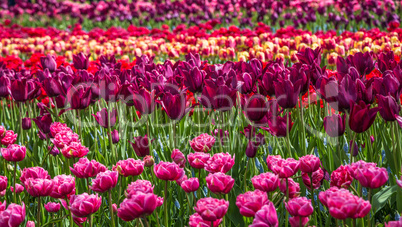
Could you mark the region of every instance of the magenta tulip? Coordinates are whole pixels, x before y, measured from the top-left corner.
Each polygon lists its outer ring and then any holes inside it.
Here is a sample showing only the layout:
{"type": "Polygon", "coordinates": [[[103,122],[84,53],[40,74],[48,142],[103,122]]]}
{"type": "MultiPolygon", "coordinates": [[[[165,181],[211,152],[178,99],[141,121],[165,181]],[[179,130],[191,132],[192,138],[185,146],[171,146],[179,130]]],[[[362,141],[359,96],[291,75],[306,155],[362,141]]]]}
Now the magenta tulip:
{"type": "Polygon", "coordinates": [[[236,205],[239,209],[240,210],[240,214],[246,217],[254,217],[257,211],[259,211],[262,207],[263,206],[267,204],[269,200],[268,199],[267,193],[264,192],[257,189],[258,190],[252,191],[247,191],[246,193],[238,195],[236,199],[236,205]]]}
{"type": "Polygon", "coordinates": [[[50,180],[51,179],[50,176],[46,170],[45,170],[41,167],[31,167],[29,168],[24,168],[21,173],[20,181],[25,185],[25,187],[27,186],[26,181],[31,178],[36,179],[46,179],[50,180]]]}
{"type": "Polygon", "coordinates": [[[7,186],[7,177],[5,176],[0,176],[0,191],[2,191],[6,190],[7,186]]]}
{"type": "Polygon", "coordinates": [[[149,193],[153,193],[153,188],[154,188],[150,182],[146,180],[136,180],[136,181],[129,184],[127,188],[126,195],[127,198],[131,198],[131,196],[137,193],[145,193],[145,194],[149,193]]]}
{"type": "Polygon", "coordinates": [[[98,173],[95,179],[92,180],[92,184],[90,187],[90,189],[96,192],[102,193],[108,191],[112,189],[116,186],[118,179],[119,173],[116,171],[112,171],[106,170],[106,171],[98,173]]]}
{"type": "Polygon", "coordinates": [[[112,136],[112,142],[113,144],[117,144],[118,143],[120,139],[119,136],[119,132],[116,130],[114,130],[111,132],[112,136]]]}
{"type": "Polygon", "coordinates": [[[309,218],[307,217],[295,216],[297,217],[290,217],[289,219],[289,223],[291,227],[305,227],[307,224],[309,220],[309,218]],[[301,220],[301,226],[300,223],[300,218],[301,220]]]}
{"type": "MultiPolygon", "coordinates": [[[[16,193],[18,194],[22,193],[25,189],[24,186],[23,186],[20,184],[16,183],[16,187],[15,185],[16,189],[16,193]]],[[[10,186],[10,191],[13,192],[14,192],[14,187],[12,186],[10,186]]]]}
{"type": "Polygon", "coordinates": [[[66,130],[59,132],[55,135],[53,139],[51,139],[52,142],[57,148],[62,149],[69,146],[72,142],[76,142],[79,143],[79,135],[69,130],[66,130]]]}
{"type": "Polygon", "coordinates": [[[117,216],[123,220],[124,221],[128,222],[133,220],[137,218],[144,217],[151,215],[158,206],[162,205],[160,201],[162,198],[158,199],[158,196],[154,194],[150,193],[144,194],[146,193],[141,193],[139,192],[128,199],[124,199],[124,200],[120,205],[117,212],[117,216]],[[159,199],[159,203],[158,200],[159,199]]]}
{"type": "Polygon", "coordinates": [[[51,213],[55,213],[59,211],[60,209],[60,203],[50,202],[46,203],[48,204],[44,204],[45,209],[49,212],[51,213]]]}
{"type": "MultiPolygon", "coordinates": [[[[192,215],[191,215],[189,219],[189,227],[211,227],[211,222],[203,220],[201,216],[197,213],[196,213],[192,215]]],[[[222,219],[219,219],[213,222],[213,227],[219,227],[219,226],[222,221],[222,219]]]]}
{"type": "Polygon", "coordinates": [[[282,193],[286,195],[288,192],[289,194],[289,198],[295,198],[299,196],[300,192],[300,187],[299,183],[295,182],[292,178],[287,178],[288,183],[286,185],[286,179],[282,178],[281,180],[280,178],[280,183],[279,188],[282,193]]]}
{"type": "Polygon", "coordinates": [[[155,162],[153,157],[149,155],[147,155],[143,158],[144,164],[144,166],[149,168],[153,166],[155,163],[155,162]]]}
{"type": "Polygon", "coordinates": [[[12,144],[16,142],[18,134],[16,134],[11,130],[7,130],[4,134],[4,136],[2,137],[0,137],[1,139],[0,141],[2,145],[7,146],[12,144]]]}
{"type": "Polygon", "coordinates": [[[25,183],[27,192],[33,197],[44,197],[48,196],[52,193],[53,185],[54,185],[52,180],[36,178],[37,179],[32,178],[28,178],[25,183]]]}
{"type": "Polygon", "coordinates": [[[171,157],[173,161],[174,162],[178,165],[179,165],[180,168],[184,168],[185,167],[186,159],[183,153],[178,149],[173,149],[172,154],[171,152],[171,157]]]}
{"type": "Polygon", "coordinates": [[[235,155],[233,155],[233,159],[229,153],[216,153],[209,159],[205,165],[205,170],[211,173],[222,172],[222,173],[226,173],[233,167],[235,160],[235,155]]]}
{"type": "Polygon", "coordinates": [[[262,206],[260,210],[255,213],[255,217],[252,224],[251,223],[250,227],[278,227],[278,219],[276,210],[274,204],[268,200],[267,205],[262,206]]]}
{"type": "Polygon", "coordinates": [[[61,152],[65,158],[69,159],[72,158],[81,158],[88,154],[89,150],[88,148],[84,146],[79,142],[71,142],[69,145],[64,147],[61,151],[61,152]]]}
{"type": "Polygon", "coordinates": [[[69,167],[71,171],[76,177],[81,178],[86,178],[95,177],[98,173],[106,171],[107,169],[104,165],[94,160],[89,161],[87,158],[80,158],[78,162],[73,165],[74,168],[69,167]]]}
{"type": "Polygon", "coordinates": [[[121,175],[125,177],[132,176],[136,176],[140,175],[143,171],[144,169],[144,162],[141,160],[136,160],[132,158],[129,158],[129,159],[117,161],[116,166],[113,166],[113,171],[116,171],[121,175]]]}
{"type": "Polygon", "coordinates": [[[325,117],[323,122],[326,133],[331,137],[337,137],[343,135],[345,131],[345,119],[346,115],[345,114],[342,116],[338,114],[333,114],[333,115],[325,117]]]}
{"type": "Polygon", "coordinates": [[[35,222],[31,221],[28,221],[26,225],[26,227],[35,227],[35,222]]]}
{"type": "Polygon", "coordinates": [[[311,203],[311,200],[309,200],[305,197],[299,197],[291,199],[287,202],[285,202],[285,206],[290,215],[295,216],[303,217],[307,217],[311,215],[312,214],[314,210],[311,203]]]}
{"type": "Polygon", "coordinates": [[[54,138],[58,133],[66,131],[73,132],[67,125],[59,122],[55,122],[51,123],[49,128],[51,137],[54,138]]]}
{"type": "Polygon", "coordinates": [[[56,59],[55,56],[49,54],[46,56],[40,57],[40,62],[43,69],[47,69],[51,72],[52,72],[56,71],[57,67],[56,59]]]}
{"type": "MultiPolygon", "coordinates": [[[[130,141],[129,141],[133,148],[137,156],[141,157],[145,157],[145,156],[150,154],[149,142],[149,140],[146,134],[145,136],[141,137],[143,136],[134,137],[134,143],[130,141]]],[[[153,140],[150,141],[152,143],[153,140]]]]}
{"type": "Polygon", "coordinates": [[[186,180],[181,183],[180,185],[185,192],[189,193],[197,191],[199,187],[199,182],[198,178],[190,178],[186,180]]]}
{"type": "Polygon", "coordinates": [[[331,173],[331,181],[330,183],[331,187],[335,186],[339,188],[345,188],[347,189],[350,185],[352,183],[353,179],[348,170],[346,166],[340,166],[340,167],[331,173]]]}
{"type": "Polygon", "coordinates": [[[375,167],[369,166],[370,167],[361,168],[357,169],[355,173],[355,177],[363,187],[374,189],[383,186],[388,180],[388,173],[386,169],[384,168],[375,167]]]}
{"type": "Polygon", "coordinates": [[[311,173],[316,171],[320,168],[321,162],[319,158],[313,155],[307,155],[299,158],[300,165],[299,166],[300,170],[305,173],[311,173]]]}
{"type": "Polygon", "coordinates": [[[198,200],[194,209],[201,217],[202,219],[206,221],[213,222],[222,218],[223,218],[227,211],[229,206],[229,202],[222,199],[221,200],[209,197],[205,198],[202,198],[198,200]]]}
{"type": "Polygon", "coordinates": [[[234,185],[234,179],[230,176],[220,172],[216,172],[218,173],[209,174],[206,178],[207,186],[210,191],[216,194],[227,194],[230,192],[234,185]]]}
{"type": "Polygon", "coordinates": [[[205,133],[196,137],[192,140],[190,141],[190,145],[192,149],[196,152],[206,152],[210,151],[213,146],[215,142],[215,137],[212,136],[206,133],[205,133]]]}
{"type": "Polygon", "coordinates": [[[313,183],[313,187],[314,189],[318,189],[321,185],[324,178],[324,172],[320,167],[319,169],[311,174],[311,178],[310,179],[310,175],[307,173],[302,172],[302,180],[305,186],[310,190],[311,190],[311,179],[312,177],[313,183]]]}
{"type": "Polygon", "coordinates": [[[117,110],[116,109],[112,109],[110,112],[107,108],[103,108],[102,110],[96,113],[96,115],[92,114],[99,125],[104,128],[113,128],[116,123],[117,110]],[[110,121],[110,126],[109,124],[110,121]]]}
{"type": "Polygon", "coordinates": [[[70,209],[72,214],[78,217],[86,217],[94,213],[98,210],[100,206],[102,201],[102,197],[100,197],[96,194],[93,194],[89,195],[86,193],[82,193],[84,194],[76,195],[72,195],[70,201],[70,209]]]}
{"type": "Polygon", "coordinates": [[[52,197],[57,199],[64,198],[73,194],[75,194],[75,189],[76,191],[75,184],[75,178],[70,175],[66,175],[62,174],[64,175],[59,175],[54,177],[53,180],[53,189],[50,195],[52,197]]]}
{"type": "Polygon", "coordinates": [[[4,203],[0,202],[0,213],[5,210],[7,206],[7,202],[6,201],[2,202],[4,203]]]}
{"type": "Polygon", "coordinates": [[[203,169],[205,166],[207,162],[210,158],[210,154],[209,154],[202,152],[197,152],[195,153],[191,153],[187,155],[187,158],[190,166],[196,169],[203,169]]]}
{"type": "Polygon", "coordinates": [[[278,176],[272,173],[268,172],[267,173],[263,173],[259,175],[253,177],[251,180],[254,187],[256,189],[266,192],[271,192],[275,191],[278,187],[280,183],[278,176]]]}
{"type": "Polygon", "coordinates": [[[6,148],[1,148],[1,153],[4,159],[11,162],[18,162],[22,161],[25,157],[26,153],[26,147],[15,144],[11,144],[6,148]]]}
{"type": "Polygon", "coordinates": [[[279,176],[281,178],[286,178],[290,177],[294,175],[298,172],[300,164],[300,162],[291,158],[287,158],[289,159],[281,159],[271,166],[273,172],[279,176]]]}
{"type": "Polygon", "coordinates": [[[0,212],[0,226],[11,227],[16,227],[23,223],[25,220],[26,213],[25,206],[25,205],[22,201],[22,205],[18,205],[13,203],[8,206],[7,209],[2,212],[0,212]]]}
{"type": "Polygon", "coordinates": [[[183,169],[179,167],[176,163],[166,162],[161,162],[155,166],[154,167],[154,172],[156,177],[162,180],[169,181],[173,181],[179,179],[182,175],[184,171],[183,169]]]}

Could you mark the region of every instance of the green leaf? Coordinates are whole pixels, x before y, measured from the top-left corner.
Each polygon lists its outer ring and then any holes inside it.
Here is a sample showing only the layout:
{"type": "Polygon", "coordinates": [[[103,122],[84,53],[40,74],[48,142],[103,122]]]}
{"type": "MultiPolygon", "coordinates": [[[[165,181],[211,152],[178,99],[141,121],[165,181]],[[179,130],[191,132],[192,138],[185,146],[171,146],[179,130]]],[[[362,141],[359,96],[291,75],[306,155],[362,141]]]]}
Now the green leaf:
{"type": "Polygon", "coordinates": [[[398,188],[398,186],[396,185],[392,185],[394,186],[384,188],[378,192],[373,196],[371,204],[372,204],[372,208],[375,213],[377,212],[386,204],[393,194],[397,192],[398,188]]]}

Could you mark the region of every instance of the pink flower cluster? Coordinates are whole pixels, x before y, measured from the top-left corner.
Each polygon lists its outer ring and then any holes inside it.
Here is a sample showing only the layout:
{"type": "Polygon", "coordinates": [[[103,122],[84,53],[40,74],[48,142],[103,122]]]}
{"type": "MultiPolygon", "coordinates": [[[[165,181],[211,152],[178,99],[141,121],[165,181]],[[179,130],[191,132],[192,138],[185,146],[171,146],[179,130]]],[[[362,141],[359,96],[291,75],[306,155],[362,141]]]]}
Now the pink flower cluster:
{"type": "Polygon", "coordinates": [[[75,133],[65,124],[63,124],[59,122],[55,122],[50,125],[50,132],[53,138],[50,140],[53,142],[54,146],[60,149],[63,156],[69,159],[72,158],[81,158],[85,156],[89,152],[88,148],[82,145],[79,139],[79,135],[75,133]]]}

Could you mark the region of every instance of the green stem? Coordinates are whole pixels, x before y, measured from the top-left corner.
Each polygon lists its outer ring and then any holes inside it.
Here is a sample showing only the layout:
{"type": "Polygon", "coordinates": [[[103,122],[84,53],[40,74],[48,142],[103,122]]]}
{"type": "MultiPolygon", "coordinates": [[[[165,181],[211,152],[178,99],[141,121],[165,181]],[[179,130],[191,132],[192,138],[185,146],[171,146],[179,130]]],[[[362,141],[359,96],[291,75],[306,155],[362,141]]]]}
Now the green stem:
{"type": "Polygon", "coordinates": [[[22,107],[23,109],[23,105],[22,102],[19,102],[19,113],[20,111],[19,119],[20,133],[21,143],[23,146],[24,142],[24,137],[22,125],[23,112],[22,107]]]}
{"type": "Polygon", "coordinates": [[[146,227],[149,227],[149,224],[146,217],[144,217],[144,220],[146,227]]]}
{"type": "Polygon", "coordinates": [[[168,227],[168,212],[167,203],[168,205],[167,199],[167,195],[168,181],[165,181],[165,186],[164,195],[165,199],[164,197],[164,201],[163,205],[164,203],[165,217],[165,227],[168,227]]]}
{"type": "MultiPolygon", "coordinates": [[[[286,178],[286,200],[288,203],[289,199],[289,193],[288,182],[288,178],[286,178]]],[[[286,209],[286,215],[285,226],[288,227],[289,215],[289,213],[286,209]]]]}
{"type": "MultiPolygon", "coordinates": [[[[40,214],[41,206],[41,197],[38,197],[38,207],[37,216],[37,220],[38,226],[42,226],[39,224],[41,224],[41,220],[40,222],[41,216],[41,212],[40,214]]],[[[16,191],[15,188],[14,190],[16,191]]]]}
{"type": "Polygon", "coordinates": [[[249,165],[249,158],[247,158],[246,171],[245,169],[244,178],[244,189],[246,193],[247,191],[247,179],[246,175],[247,177],[247,172],[249,165]]]}
{"type": "MultiPolygon", "coordinates": [[[[86,178],[87,188],[87,193],[90,194],[90,189],[89,178],[86,178]]],[[[88,220],[89,218],[89,226],[92,227],[92,215],[89,215],[88,220]]]]}
{"type": "MultiPolygon", "coordinates": [[[[372,190],[373,189],[369,188],[368,195],[368,200],[371,204],[371,198],[372,190]]],[[[367,215],[368,219],[368,227],[371,227],[371,219],[370,214],[371,216],[371,210],[370,213],[367,215]]]]}
{"type": "Polygon", "coordinates": [[[287,111],[286,122],[286,135],[287,149],[289,153],[288,155],[291,155],[290,139],[290,128],[289,115],[290,110],[287,111]]]}
{"type": "MultiPolygon", "coordinates": [[[[70,220],[70,226],[74,226],[74,222],[72,216],[72,214],[70,208],[68,209],[70,220]]],[[[65,198],[67,205],[68,208],[69,206],[69,201],[67,195],[65,198]]]]}
{"type": "Polygon", "coordinates": [[[112,200],[111,189],[109,189],[108,194],[109,204],[109,208],[111,217],[112,227],[115,227],[115,223],[113,211],[112,200]]]}
{"type": "Polygon", "coordinates": [[[16,176],[17,162],[14,162],[14,171],[13,175],[14,191],[14,196],[13,200],[14,198],[14,203],[17,203],[17,197],[16,182],[16,176]]]}

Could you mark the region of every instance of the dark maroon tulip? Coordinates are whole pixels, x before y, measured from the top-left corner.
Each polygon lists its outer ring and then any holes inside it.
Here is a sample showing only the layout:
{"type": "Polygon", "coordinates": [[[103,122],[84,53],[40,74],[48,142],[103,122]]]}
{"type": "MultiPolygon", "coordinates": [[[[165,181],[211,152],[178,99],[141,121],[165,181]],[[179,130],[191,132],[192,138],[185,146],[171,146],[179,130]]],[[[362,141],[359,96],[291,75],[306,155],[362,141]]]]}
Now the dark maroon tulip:
{"type": "Polygon", "coordinates": [[[55,100],[55,104],[57,107],[58,108],[64,108],[66,105],[66,97],[62,95],[60,95],[56,97],[55,100]]]}
{"type": "Polygon", "coordinates": [[[298,102],[298,98],[301,90],[302,80],[298,80],[294,85],[290,80],[286,79],[280,79],[276,82],[274,82],[275,86],[275,95],[277,99],[278,104],[283,108],[291,108],[295,107],[298,102]]]}
{"type": "Polygon", "coordinates": [[[18,102],[25,102],[32,99],[37,98],[40,94],[40,89],[39,82],[35,80],[19,79],[12,81],[11,84],[9,92],[14,100],[18,102]]]}
{"type": "Polygon", "coordinates": [[[112,133],[112,143],[115,144],[119,142],[119,132],[117,130],[113,130],[112,133]]]}
{"type": "Polygon", "coordinates": [[[357,78],[356,82],[357,100],[361,100],[365,102],[366,104],[370,104],[373,103],[374,99],[373,92],[372,80],[363,82],[362,80],[358,79],[357,78]]]}
{"type": "Polygon", "coordinates": [[[263,145],[265,143],[263,134],[259,133],[259,134],[255,136],[254,140],[249,140],[247,147],[245,152],[247,157],[252,158],[254,158],[256,155],[258,149],[260,145],[263,145]]]}
{"type": "Polygon", "coordinates": [[[206,75],[205,71],[201,70],[201,72],[198,67],[193,67],[195,68],[190,69],[190,71],[182,71],[182,73],[184,81],[183,81],[186,88],[193,93],[198,93],[202,92],[202,89],[204,84],[204,80],[206,75]]]}
{"type": "Polygon", "coordinates": [[[261,80],[259,83],[259,89],[261,93],[261,94],[271,96],[271,97],[275,95],[275,89],[274,82],[278,76],[277,77],[277,73],[273,73],[268,71],[262,75],[261,80]]]}
{"type": "Polygon", "coordinates": [[[227,111],[231,109],[236,103],[236,94],[237,90],[235,89],[229,88],[227,85],[223,84],[217,84],[210,80],[205,80],[206,84],[203,89],[202,96],[200,99],[201,104],[206,108],[210,108],[221,111],[227,111]]]}
{"type": "Polygon", "coordinates": [[[89,54],[88,56],[80,52],[79,54],[75,55],[73,55],[73,62],[74,68],[84,70],[88,69],[89,65],[89,54]]]}
{"type": "Polygon", "coordinates": [[[70,102],[71,109],[84,109],[88,107],[90,103],[92,95],[91,88],[87,86],[83,85],[78,85],[77,87],[73,86],[70,87],[67,93],[67,100],[69,104],[70,102]]]}
{"type": "MultiPolygon", "coordinates": [[[[99,125],[104,128],[109,128],[109,112],[107,108],[103,108],[101,111],[97,112],[97,114],[96,115],[92,114],[99,125]]],[[[110,111],[110,127],[112,127],[115,125],[116,121],[117,111],[116,109],[112,109],[112,111],[110,111]]]]}
{"type": "Polygon", "coordinates": [[[164,93],[162,99],[161,104],[164,110],[170,119],[175,120],[181,120],[191,109],[191,107],[187,107],[186,99],[185,94],[186,93],[182,92],[181,93],[173,95],[170,93],[164,93]]]}
{"type": "Polygon", "coordinates": [[[266,102],[264,96],[257,94],[256,94],[248,98],[243,108],[245,114],[249,120],[253,122],[257,122],[261,121],[264,116],[266,116],[268,110],[266,102]]]}
{"type": "Polygon", "coordinates": [[[52,72],[56,71],[57,67],[57,65],[55,57],[48,54],[46,57],[41,57],[40,59],[41,65],[43,69],[47,69],[51,72],[52,72]]]}
{"type": "Polygon", "coordinates": [[[41,133],[45,134],[45,135],[50,133],[50,126],[52,123],[53,122],[50,114],[48,113],[42,116],[38,116],[38,117],[32,119],[35,123],[39,129],[41,133]]]}
{"type": "Polygon", "coordinates": [[[290,72],[289,78],[292,83],[294,84],[298,81],[300,80],[301,85],[301,89],[300,93],[303,94],[304,94],[309,90],[310,84],[310,77],[305,73],[308,72],[308,66],[306,65],[302,65],[301,63],[297,63],[295,64],[294,64],[290,72]]]}
{"type": "Polygon", "coordinates": [[[388,96],[377,95],[378,105],[380,108],[379,112],[382,117],[385,121],[395,121],[396,119],[396,115],[399,115],[399,113],[401,109],[401,107],[392,96],[388,95],[388,96]]]}
{"type": "Polygon", "coordinates": [[[255,78],[250,74],[246,72],[239,74],[236,76],[236,80],[234,80],[234,84],[236,82],[237,87],[242,94],[249,94],[254,91],[253,90],[255,85],[255,78]]]}
{"type": "Polygon", "coordinates": [[[314,63],[318,64],[318,66],[321,62],[321,48],[317,48],[314,50],[310,48],[307,48],[303,51],[299,51],[296,55],[299,61],[300,62],[304,64],[311,65],[314,63]]]}
{"type": "Polygon", "coordinates": [[[8,87],[9,87],[11,83],[9,78],[5,76],[1,76],[0,74],[0,98],[4,98],[8,97],[9,93],[9,91],[8,87]]]}
{"type": "Polygon", "coordinates": [[[373,85],[374,93],[376,94],[380,94],[386,96],[390,94],[391,95],[396,99],[400,99],[399,98],[401,92],[400,88],[401,84],[396,76],[390,71],[386,71],[383,75],[383,77],[381,78],[373,78],[373,85]]]}
{"type": "Polygon", "coordinates": [[[154,90],[151,92],[150,92],[144,88],[141,88],[138,92],[134,92],[130,89],[129,89],[133,94],[133,103],[136,109],[137,110],[142,114],[149,114],[153,112],[155,108],[155,90],[154,90]]]}
{"type": "Polygon", "coordinates": [[[28,118],[23,118],[22,121],[22,129],[25,130],[29,130],[32,126],[31,119],[27,117],[28,118]]]}
{"type": "MultiPolygon", "coordinates": [[[[138,157],[144,157],[150,153],[149,144],[149,140],[146,134],[144,137],[140,136],[136,137],[134,137],[134,143],[130,141],[129,141],[138,157]]],[[[151,142],[153,141],[152,139],[151,142]]]]}
{"type": "Polygon", "coordinates": [[[350,102],[356,102],[357,98],[357,90],[355,81],[353,81],[350,75],[345,75],[342,79],[339,84],[339,90],[338,88],[339,93],[337,98],[337,102],[331,103],[330,102],[331,107],[339,111],[349,110],[350,106],[350,102]]]}
{"type": "Polygon", "coordinates": [[[62,88],[60,83],[57,78],[46,78],[42,83],[42,87],[45,91],[48,96],[51,97],[55,97],[60,95],[61,93],[62,95],[62,88]]]}
{"type": "Polygon", "coordinates": [[[338,82],[337,82],[335,77],[331,77],[323,76],[319,78],[318,79],[316,83],[316,88],[320,97],[329,103],[336,102],[339,93],[338,90],[338,82]]]}
{"type": "MultiPolygon", "coordinates": [[[[98,73],[100,74],[99,83],[99,96],[108,102],[113,100],[113,102],[117,101],[118,95],[120,91],[121,86],[120,81],[118,77],[114,75],[110,75],[110,74],[105,72],[103,73],[98,73]]],[[[101,70],[97,72],[101,72],[103,70],[101,70]]],[[[94,92],[92,93],[98,93],[96,92],[92,91],[94,92]]],[[[95,88],[97,89],[96,85],[95,88]]]]}
{"type": "Polygon", "coordinates": [[[348,56],[346,61],[351,65],[356,68],[360,75],[360,76],[364,76],[370,73],[374,68],[374,62],[372,57],[369,52],[361,53],[363,52],[358,52],[357,54],[351,55],[348,56]]]}
{"type": "Polygon", "coordinates": [[[356,141],[355,140],[353,145],[353,141],[352,139],[349,143],[349,151],[354,157],[358,155],[359,149],[358,145],[356,141]]]}
{"type": "Polygon", "coordinates": [[[388,51],[390,52],[381,52],[378,56],[377,62],[378,68],[383,73],[388,70],[393,70],[397,65],[398,64],[396,60],[395,59],[393,51],[388,51]]]}
{"type": "MultiPolygon", "coordinates": [[[[271,115],[273,116],[269,119],[268,124],[269,127],[261,127],[261,129],[262,129],[269,132],[272,135],[278,137],[286,137],[287,133],[287,121],[286,116],[284,117],[273,115],[271,115]]],[[[289,131],[291,131],[293,124],[290,113],[289,115],[289,131]]]]}
{"type": "Polygon", "coordinates": [[[323,121],[325,132],[331,137],[337,137],[343,135],[345,131],[345,119],[346,115],[344,113],[342,116],[338,114],[334,114],[330,116],[326,116],[323,121]]]}
{"type": "Polygon", "coordinates": [[[363,101],[359,101],[358,103],[351,102],[350,106],[350,112],[349,125],[350,129],[357,133],[361,133],[367,130],[373,123],[378,112],[380,108],[378,107],[372,108],[371,109],[369,104],[366,105],[363,101]]]}

